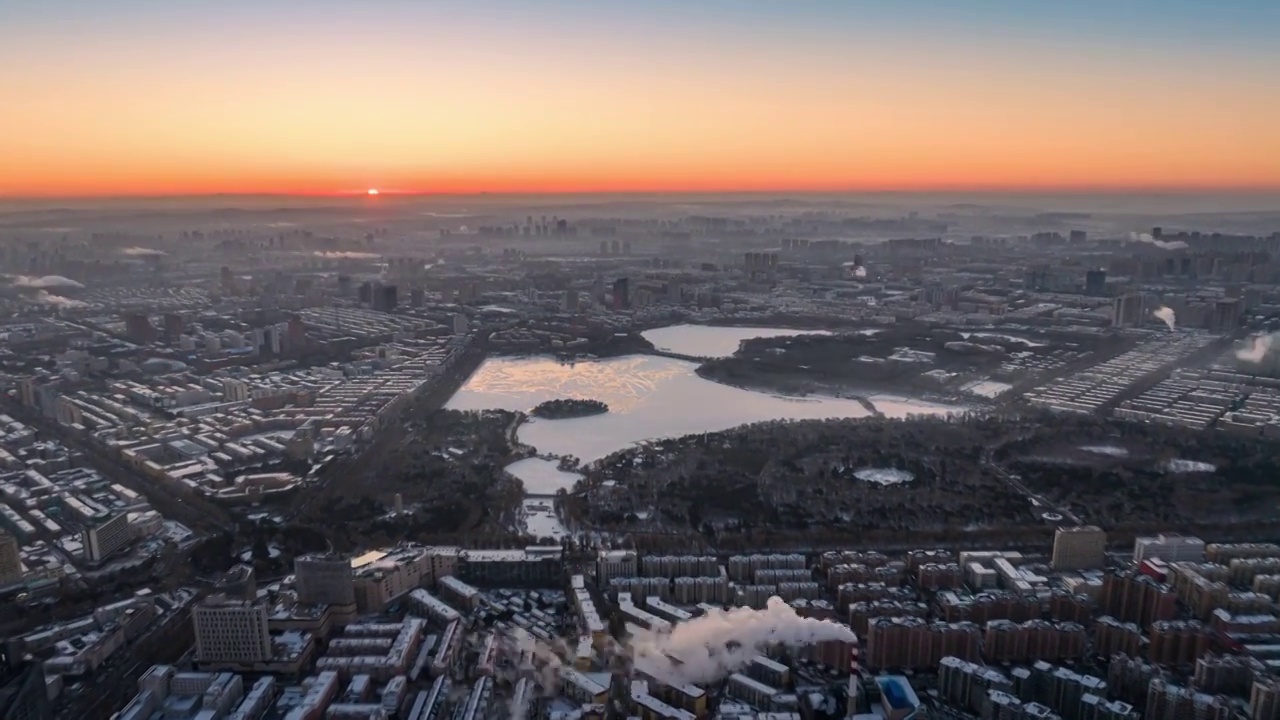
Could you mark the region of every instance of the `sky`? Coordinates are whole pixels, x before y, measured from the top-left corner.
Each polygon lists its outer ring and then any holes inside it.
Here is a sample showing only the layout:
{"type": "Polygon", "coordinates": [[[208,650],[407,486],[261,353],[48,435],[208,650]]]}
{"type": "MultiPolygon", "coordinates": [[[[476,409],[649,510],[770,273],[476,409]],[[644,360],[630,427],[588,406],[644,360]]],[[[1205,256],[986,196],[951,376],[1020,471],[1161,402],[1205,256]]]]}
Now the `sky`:
{"type": "Polygon", "coordinates": [[[1280,189],[1280,3],[1275,0],[884,0],[457,0],[0,0],[0,197],[179,195],[222,193],[477,192],[1280,189]]]}

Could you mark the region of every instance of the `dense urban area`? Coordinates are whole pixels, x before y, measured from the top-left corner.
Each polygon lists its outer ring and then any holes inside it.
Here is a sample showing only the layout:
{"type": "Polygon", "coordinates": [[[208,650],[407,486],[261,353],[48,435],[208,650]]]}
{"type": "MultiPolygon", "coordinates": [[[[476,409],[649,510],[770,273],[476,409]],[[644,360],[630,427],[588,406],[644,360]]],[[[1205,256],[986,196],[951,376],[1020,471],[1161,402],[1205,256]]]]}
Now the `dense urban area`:
{"type": "Polygon", "coordinates": [[[1280,720],[1280,350],[1280,213],[1084,206],[1084,199],[951,202],[748,197],[422,198],[375,195],[336,199],[257,198],[0,207],[0,717],[142,720],[836,720],[1280,720]]]}

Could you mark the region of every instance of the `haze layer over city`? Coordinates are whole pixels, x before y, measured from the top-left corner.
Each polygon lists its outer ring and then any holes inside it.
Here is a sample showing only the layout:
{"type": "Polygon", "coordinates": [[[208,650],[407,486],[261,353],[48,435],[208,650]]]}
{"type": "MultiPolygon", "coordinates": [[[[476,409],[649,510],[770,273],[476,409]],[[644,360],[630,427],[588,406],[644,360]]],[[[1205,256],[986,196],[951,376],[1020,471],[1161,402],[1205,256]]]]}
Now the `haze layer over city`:
{"type": "Polygon", "coordinates": [[[699,2],[112,2],[9,0],[0,13],[0,126],[0,719],[156,720],[1280,720],[1280,133],[1280,5],[1261,2],[699,2]]]}

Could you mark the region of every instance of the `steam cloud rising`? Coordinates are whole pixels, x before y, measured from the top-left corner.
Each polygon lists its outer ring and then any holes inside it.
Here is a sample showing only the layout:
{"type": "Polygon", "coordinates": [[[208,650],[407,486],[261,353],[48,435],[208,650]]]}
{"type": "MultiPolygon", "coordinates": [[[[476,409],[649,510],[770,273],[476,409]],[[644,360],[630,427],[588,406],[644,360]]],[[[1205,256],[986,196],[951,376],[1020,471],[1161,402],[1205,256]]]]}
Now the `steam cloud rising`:
{"type": "Polygon", "coordinates": [[[854,275],[859,278],[863,278],[867,276],[867,269],[863,266],[856,266],[854,270],[854,275]]]}
{"type": "Polygon", "coordinates": [[[1130,233],[1129,237],[1130,241],[1150,244],[1162,249],[1171,250],[1185,249],[1189,247],[1188,244],[1182,241],[1163,241],[1156,239],[1151,235],[1146,233],[1130,233]]]}
{"type": "MultiPolygon", "coordinates": [[[[514,628],[507,637],[508,643],[517,656],[523,656],[526,652],[533,665],[518,668],[518,672],[523,673],[532,672],[538,684],[548,692],[554,692],[559,684],[559,672],[563,665],[560,655],[564,650],[542,642],[522,628],[514,628]]],[[[513,697],[509,709],[510,720],[525,720],[528,708],[519,703],[519,698],[513,697]]],[[[514,682],[515,678],[508,678],[514,682]]]]}
{"type": "Polygon", "coordinates": [[[1235,354],[1236,358],[1242,361],[1254,363],[1261,363],[1271,349],[1280,333],[1273,333],[1269,334],[1255,335],[1249,338],[1245,346],[1236,350],[1235,354]]]}
{"type": "Polygon", "coordinates": [[[66,277],[57,275],[33,276],[18,275],[12,277],[12,285],[17,287],[41,289],[48,288],[70,288],[83,289],[85,285],[66,277]]]}
{"type": "Polygon", "coordinates": [[[40,290],[32,297],[35,301],[46,304],[69,308],[74,307],[86,307],[87,303],[74,299],[52,294],[44,290],[40,290]]]}
{"type": "Polygon", "coordinates": [[[631,638],[630,643],[634,667],[662,682],[672,685],[713,682],[747,666],[753,657],[776,645],[796,648],[834,640],[856,643],[856,635],[846,626],[829,621],[800,617],[783,599],[772,597],[763,611],[740,607],[725,611],[713,611],[696,619],[678,624],[668,633],[646,631],[631,638]]]}
{"type": "Polygon", "coordinates": [[[1153,311],[1153,315],[1163,321],[1168,327],[1171,332],[1176,329],[1176,315],[1174,311],[1166,306],[1163,306],[1153,311]]]}

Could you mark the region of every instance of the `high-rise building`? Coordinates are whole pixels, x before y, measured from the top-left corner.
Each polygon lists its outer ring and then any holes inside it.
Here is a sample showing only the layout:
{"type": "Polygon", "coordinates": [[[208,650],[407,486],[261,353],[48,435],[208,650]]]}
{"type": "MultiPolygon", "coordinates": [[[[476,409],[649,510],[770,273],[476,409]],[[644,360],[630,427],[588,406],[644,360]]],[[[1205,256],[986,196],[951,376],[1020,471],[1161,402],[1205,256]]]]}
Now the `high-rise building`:
{"type": "Polygon", "coordinates": [[[1145,320],[1145,297],[1139,293],[1127,292],[1115,298],[1112,311],[1112,325],[1116,327],[1129,327],[1142,324],[1145,320]]]}
{"type": "Polygon", "coordinates": [[[124,315],[126,336],[132,341],[143,344],[153,342],[159,334],[157,330],[152,324],[148,316],[144,313],[131,312],[124,315]]]}
{"type": "Polygon", "coordinates": [[[1105,564],[1106,533],[1097,526],[1070,526],[1058,528],[1055,533],[1051,564],[1051,568],[1058,571],[1101,568],[1105,564]]]}
{"type": "Polygon", "coordinates": [[[1199,538],[1174,534],[1163,534],[1153,537],[1139,537],[1135,539],[1134,560],[1139,563],[1152,558],[1158,558],[1168,563],[1183,562],[1203,562],[1205,558],[1206,544],[1199,538]]]}
{"type": "Polygon", "coordinates": [[[1144,643],[1141,628],[1134,623],[1124,623],[1110,616],[1104,615],[1099,617],[1093,628],[1093,645],[1095,653],[1102,657],[1107,658],[1120,653],[1132,656],[1136,656],[1143,652],[1144,643]]]}
{"type": "Polygon", "coordinates": [[[1143,717],[1149,720],[1182,720],[1186,718],[1195,718],[1199,720],[1229,720],[1234,714],[1231,700],[1227,696],[1199,693],[1192,689],[1171,684],[1160,678],[1152,680],[1148,689],[1146,705],[1143,717]]]}
{"type": "Polygon", "coordinates": [[[164,332],[165,338],[170,341],[175,340],[182,335],[185,325],[183,316],[178,313],[167,313],[163,316],[164,332]]]}
{"type": "Polygon", "coordinates": [[[398,300],[398,293],[396,285],[375,285],[371,291],[371,298],[370,302],[372,309],[389,312],[396,308],[398,300]]]}
{"type": "Polygon", "coordinates": [[[304,321],[298,316],[294,315],[287,320],[286,343],[287,349],[292,353],[300,353],[305,351],[307,342],[307,330],[304,321]]]}
{"type": "Polygon", "coordinates": [[[1160,621],[1150,624],[1150,644],[1148,650],[1148,658],[1152,663],[1168,666],[1180,666],[1192,664],[1199,657],[1208,651],[1213,635],[1209,628],[1194,619],[1187,621],[1160,621]]]}
{"type": "Polygon", "coordinates": [[[1086,271],[1086,293],[1093,296],[1100,296],[1105,294],[1107,273],[1104,269],[1086,271]]]}
{"type": "Polygon", "coordinates": [[[1219,332],[1231,332],[1239,326],[1244,306],[1244,300],[1238,298],[1226,298],[1218,299],[1215,303],[1210,325],[1211,330],[1219,332]]]}
{"type": "Polygon", "coordinates": [[[114,516],[97,518],[86,525],[82,532],[82,540],[84,556],[89,562],[100,563],[117,550],[130,542],[132,536],[127,513],[119,513],[114,516]]]}
{"type": "Polygon", "coordinates": [[[198,604],[192,610],[196,647],[196,659],[197,663],[225,664],[265,662],[273,657],[268,624],[268,610],[267,605],[247,600],[234,600],[222,595],[213,595],[198,604]]]}
{"type": "Polygon", "coordinates": [[[1249,713],[1251,720],[1280,720],[1280,679],[1273,677],[1259,677],[1253,683],[1250,693],[1249,713]]]}
{"type": "Polygon", "coordinates": [[[579,292],[575,289],[570,288],[564,291],[562,306],[562,310],[566,312],[577,312],[580,307],[580,299],[579,292]]]}
{"type": "Polygon", "coordinates": [[[12,662],[0,649],[0,718],[7,720],[51,720],[54,716],[52,705],[49,701],[42,662],[12,662]]]}
{"type": "Polygon", "coordinates": [[[23,568],[20,555],[20,546],[16,537],[0,530],[0,588],[21,580],[23,576],[23,568]]]}
{"type": "Polygon", "coordinates": [[[299,601],[303,603],[333,605],[349,605],[355,603],[354,576],[349,557],[335,555],[318,555],[314,554],[300,557],[295,560],[294,566],[296,587],[299,601]]]}
{"type": "Polygon", "coordinates": [[[1171,587],[1161,583],[1148,575],[1133,573],[1110,573],[1105,576],[1100,601],[1100,610],[1124,622],[1133,622],[1145,628],[1155,621],[1173,619],[1176,613],[1176,595],[1171,587]]]}
{"type": "Polygon", "coordinates": [[[613,284],[613,310],[625,310],[630,308],[631,304],[628,278],[622,277],[615,280],[613,284]]]}

